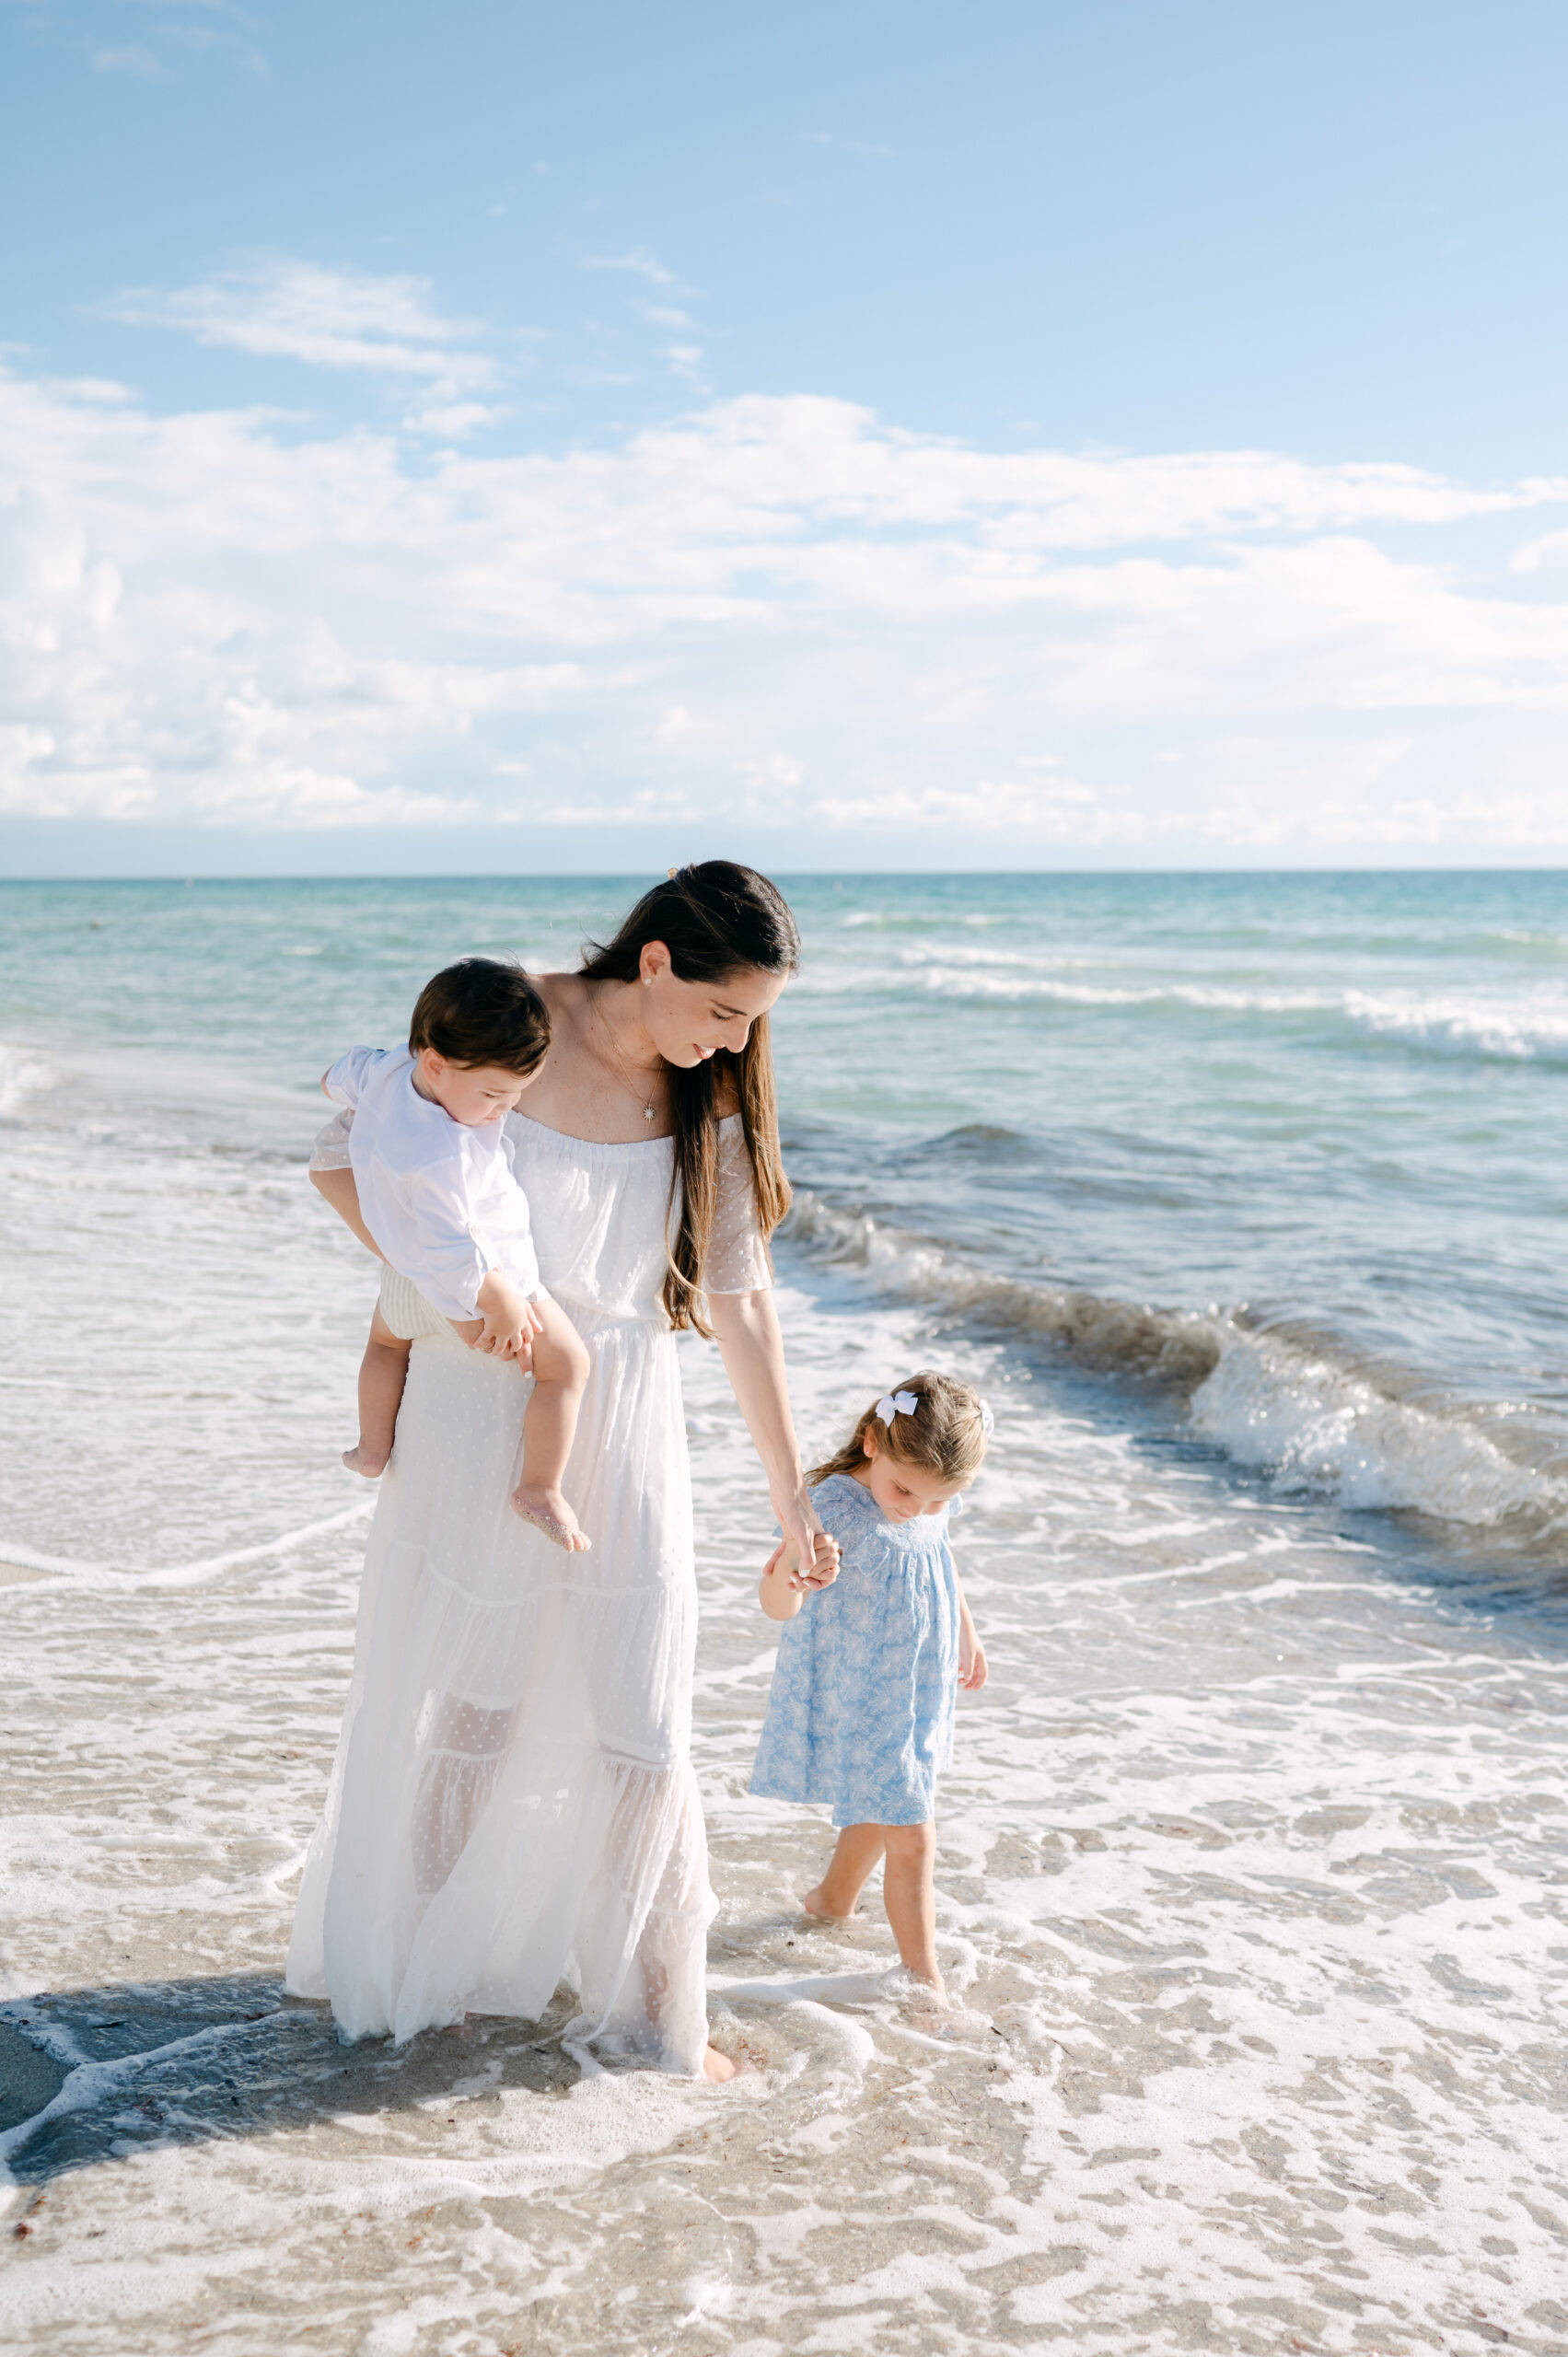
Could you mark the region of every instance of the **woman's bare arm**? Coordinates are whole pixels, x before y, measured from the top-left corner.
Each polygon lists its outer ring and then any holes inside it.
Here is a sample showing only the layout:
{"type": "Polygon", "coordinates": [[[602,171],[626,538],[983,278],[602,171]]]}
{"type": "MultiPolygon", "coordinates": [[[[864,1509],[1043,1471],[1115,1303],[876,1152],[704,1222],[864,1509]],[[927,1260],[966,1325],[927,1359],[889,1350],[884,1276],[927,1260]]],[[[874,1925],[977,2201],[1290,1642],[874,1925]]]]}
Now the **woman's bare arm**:
{"type": "Polygon", "coordinates": [[[329,1170],[312,1170],[309,1174],[312,1184],[361,1243],[377,1259],[385,1260],[361,1217],[355,1178],[351,1167],[329,1170]]]}
{"type": "Polygon", "coordinates": [[[708,1311],[728,1377],[766,1475],[771,1499],[785,1540],[795,1540],[801,1549],[802,1578],[812,1586],[827,1585],[837,1573],[837,1548],[822,1528],[808,1495],[788,1399],[783,1340],[772,1291],[712,1295],[708,1311]]]}

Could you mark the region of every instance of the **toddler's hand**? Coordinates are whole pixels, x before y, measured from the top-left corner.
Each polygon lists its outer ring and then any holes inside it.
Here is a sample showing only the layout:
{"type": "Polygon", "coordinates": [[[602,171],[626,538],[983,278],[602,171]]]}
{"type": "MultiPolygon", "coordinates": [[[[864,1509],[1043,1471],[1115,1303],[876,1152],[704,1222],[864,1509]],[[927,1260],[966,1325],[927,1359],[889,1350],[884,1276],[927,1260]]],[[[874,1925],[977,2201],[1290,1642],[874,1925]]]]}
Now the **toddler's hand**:
{"type": "Polygon", "coordinates": [[[531,1303],[522,1297],[506,1280],[494,1271],[487,1275],[480,1290],[477,1306],[483,1320],[481,1332],[473,1338],[470,1347],[486,1353],[517,1361],[525,1369],[531,1365],[532,1337],[542,1326],[542,1318],[531,1303]]]}

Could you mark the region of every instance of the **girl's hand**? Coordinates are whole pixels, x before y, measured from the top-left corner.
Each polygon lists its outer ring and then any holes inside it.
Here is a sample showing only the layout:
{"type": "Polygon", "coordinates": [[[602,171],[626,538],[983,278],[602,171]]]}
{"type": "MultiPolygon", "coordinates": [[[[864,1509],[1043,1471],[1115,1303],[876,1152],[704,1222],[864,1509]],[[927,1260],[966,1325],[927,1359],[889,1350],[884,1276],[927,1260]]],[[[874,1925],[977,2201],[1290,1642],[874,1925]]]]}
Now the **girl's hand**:
{"type": "Polygon", "coordinates": [[[774,1498],[772,1502],[783,1535],[780,1546],[794,1542],[799,1549],[800,1569],[796,1576],[800,1586],[808,1592],[831,1585],[838,1575],[840,1553],[838,1543],[824,1531],[807,1494],[803,1491],[784,1499],[774,1498]]]}
{"type": "Polygon", "coordinates": [[[767,1617],[776,1621],[787,1621],[798,1614],[805,1600],[803,1584],[798,1577],[790,1573],[789,1565],[793,1553],[793,1542],[780,1539],[763,1567],[759,1588],[759,1599],[767,1617]]]}
{"type": "Polygon", "coordinates": [[[980,1690],[987,1681],[988,1665],[983,1648],[971,1626],[962,1631],[960,1637],[958,1685],[965,1690],[972,1692],[980,1690]]]}

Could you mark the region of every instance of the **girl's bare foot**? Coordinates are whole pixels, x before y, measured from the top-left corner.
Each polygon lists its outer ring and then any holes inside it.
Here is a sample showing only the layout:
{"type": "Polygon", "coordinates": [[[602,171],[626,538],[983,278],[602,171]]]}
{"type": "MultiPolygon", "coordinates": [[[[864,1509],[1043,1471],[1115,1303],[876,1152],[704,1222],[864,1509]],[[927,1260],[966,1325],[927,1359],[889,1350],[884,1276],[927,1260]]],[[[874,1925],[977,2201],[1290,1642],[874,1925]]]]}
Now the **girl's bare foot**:
{"type": "Polygon", "coordinates": [[[514,1510],[521,1518],[540,1529],[555,1543],[570,1552],[589,1550],[592,1542],[582,1531],[572,1508],[558,1488],[521,1481],[510,1499],[514,1510]]]}
{"type": "Polygon", "coordinates": [[[353,1449],[343,1453],[342,1461],[346,1469],[367,1479],[377,1479],[384,1470],[389,1459],[389,1451],[378,1453],[361,1443],[353,1449]]]}
{"type": "Polygon", "coordinates": [[[841,1924],[849,1921],[859,1911],[858,1908],[852,1908],[847,1914],[835,1913],[823,1902],[822,1887],[819,1886],[807,1893],[801,1900],[802,1912],[814,1921],[828,1924],[841,1924]]]}
{"type": "Polygon", "coordinates": [[[704,2075],[711,2083],[721,2084],[727,2083],[737,2075],[738,2065],[711,2045],[705,2048],[703,2067],[704,2075]]]}

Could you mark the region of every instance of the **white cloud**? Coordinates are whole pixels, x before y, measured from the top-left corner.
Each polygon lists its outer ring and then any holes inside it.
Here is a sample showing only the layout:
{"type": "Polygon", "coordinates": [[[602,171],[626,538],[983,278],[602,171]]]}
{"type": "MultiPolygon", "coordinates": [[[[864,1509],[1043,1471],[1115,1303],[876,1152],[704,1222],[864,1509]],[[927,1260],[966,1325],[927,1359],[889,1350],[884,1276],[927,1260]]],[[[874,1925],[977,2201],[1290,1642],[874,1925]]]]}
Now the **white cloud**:
{"type": "MultiPolygon", "coordinates": [[[[768,831],[804,856],[896,832],[902,855],[1023,864],[1058,857],[1546,856],[1568,847],[1568,801],[1558,749],[1568,696],[1568,605],[1509,559],[1560,527],[1568,483],[1469,486],[1395,465],[1315,467],[1272,453],[990,453],[888,428],[852,405],[811,397],[733,401],[610,447],[552,455],[406,457],[395,435],[358,428],[301,440],[259,412],[155,415],[115,387],[52,385],[0,376],[0,813],[223,826],[512,825],[768,831]]],[[[386,367],[440,397],[461,333],[417,283],[333,280],[327,273],[192,308],[182,323],[347,369],[386,367]]]]}
{"type": "Polygon", "coordinates": [[[583,257],[583,267],[592,271],[628,273],[641,278],[649,284],[662,290],[686,292],[679,276],[645,248],[635,248],[619,255],[587,256],[583,257]]]}
{"type": "Polygon", "coordinates": [[[97,50],[92,55],[92,64],[96,71],[108,74],[123,74],[141,80],[162,81],[169,78],[167,68],[157,54],[145,44],[134,43],[97,50]]]}
{"type": "Polygon", "coordinates": [[[29,9],[35,29],[52,29],[85,54],[96,73],[164,84],[180,79],[180,68],[204,60],[233,66],[263,80],[268,77],[267,60],[253,38],[257,20],[229,0],[120,0],[107,14],[120,20],[114,29],[131,37],[92,45],[76,10],[56,10],[51,27],[41,9],[29,9]]]}
{"type": "Polygon", "coordinates": [[[107,307],[109,316],[126,323],[180,331],[203,343],[336,371],[360,371],[426,381],[430,399],[416,423],[449,435],[490,420],[493,411],[464,397],[494,387],[501,375],[494,358],[475,347],[476,327],[444,316],[434,306],[428,283],[416,278],[331,270],[288,257],[264,258],[188,288],[168,292],[129,289],[107,307]]]}

